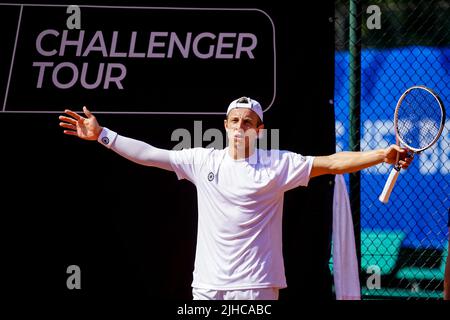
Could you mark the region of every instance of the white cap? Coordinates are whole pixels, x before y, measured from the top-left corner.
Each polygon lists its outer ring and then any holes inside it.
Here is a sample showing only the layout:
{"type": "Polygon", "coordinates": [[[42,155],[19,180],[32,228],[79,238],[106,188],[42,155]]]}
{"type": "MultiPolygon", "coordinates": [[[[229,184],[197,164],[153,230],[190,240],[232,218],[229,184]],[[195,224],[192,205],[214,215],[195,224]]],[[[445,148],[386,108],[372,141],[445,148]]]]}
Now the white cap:
{"type": "Polygon", "coordinates": [[[240,98],[235,100],[231,102],[227,110],[227,115],[229,114],[232,109],[239,108],[245,108],[253,110],[259,117],[262,123],[263,121],[263,113],[262,108],[259,102],[248,97],[242,97],[240,98]]]}

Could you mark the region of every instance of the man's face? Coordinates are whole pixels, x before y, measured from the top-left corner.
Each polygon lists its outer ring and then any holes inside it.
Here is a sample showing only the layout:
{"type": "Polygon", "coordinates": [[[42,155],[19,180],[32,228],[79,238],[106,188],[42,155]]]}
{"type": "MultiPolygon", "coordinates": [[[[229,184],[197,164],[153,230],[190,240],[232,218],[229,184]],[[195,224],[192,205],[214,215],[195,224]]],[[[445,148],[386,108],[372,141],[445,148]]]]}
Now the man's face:
{"type": "Polygon", "coordinates": [[[258,115],[253,111],[249,109],[245,108],[235,108],[230,111],[227,118],[224,122],[225,127],[231,145],[238,147],[247,147],[254,144],[254,143],[257,138],[259,130],[263,129],[264,125],[260,123],[258,115]]]}

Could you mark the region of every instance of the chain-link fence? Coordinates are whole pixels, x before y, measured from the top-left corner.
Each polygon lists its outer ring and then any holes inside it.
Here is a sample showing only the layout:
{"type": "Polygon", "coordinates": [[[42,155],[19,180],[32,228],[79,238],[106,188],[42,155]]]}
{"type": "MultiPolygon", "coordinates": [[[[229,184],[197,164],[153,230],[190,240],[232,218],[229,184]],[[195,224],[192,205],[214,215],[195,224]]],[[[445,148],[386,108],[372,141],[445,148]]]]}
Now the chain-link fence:
{"type": "MultiPolygon", "coordinates": [[[[429,0],[339,1],[335,8],[335,101],[337,150],[365,150],[383,148],[396,142],[393,123],[395,105],[403,92],[411,86],[420,84],[431,88],[439,94],[448,110],[450,106],[450,1],[429,0]]],[[[450,205],[450,122],[447,117],[443,133],[437,144],[416,157],[408,170],[403,170],[397,181],[388,204],[382,204],[378,199],[391,168],[385,164],[373,167],[348,177],[350,198],[357,230],[356,237],[361,244],[361,286],[363,299],[442,299],[445,263],[447,258],[448,234],[448,212],[450,205]]]]}

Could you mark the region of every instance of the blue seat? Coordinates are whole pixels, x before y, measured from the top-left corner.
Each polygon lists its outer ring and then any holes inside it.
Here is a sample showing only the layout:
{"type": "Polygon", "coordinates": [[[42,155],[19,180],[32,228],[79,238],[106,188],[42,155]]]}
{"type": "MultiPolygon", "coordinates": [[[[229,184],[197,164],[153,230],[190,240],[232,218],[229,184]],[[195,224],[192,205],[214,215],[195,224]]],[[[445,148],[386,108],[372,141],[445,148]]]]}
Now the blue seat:
{"type": "MultiPolygon", "coordinates": [[[[381,275],[388,275],[393,271],[396,265],[402,243],[406,235],[401,231],[388,231],[366,230],[361,230],[361,268],[364,273],[371,266],[378,266],[380,269],[381,275]]],[[[331,256],[329,264],[331,273],[333,271],[333,260],[331,256]]]]}
{"type": "Polygon", "coordinates": [[[381,275],[388,275],[392,273],[396,265],[399,255],[401,245],[405,237],[405,233],[401,231],[377,231],[373,230],[367,231],[363,230],[361,233],[361,268],[365,273],[370,266],[378,266],[380,269],[381,275]]]}

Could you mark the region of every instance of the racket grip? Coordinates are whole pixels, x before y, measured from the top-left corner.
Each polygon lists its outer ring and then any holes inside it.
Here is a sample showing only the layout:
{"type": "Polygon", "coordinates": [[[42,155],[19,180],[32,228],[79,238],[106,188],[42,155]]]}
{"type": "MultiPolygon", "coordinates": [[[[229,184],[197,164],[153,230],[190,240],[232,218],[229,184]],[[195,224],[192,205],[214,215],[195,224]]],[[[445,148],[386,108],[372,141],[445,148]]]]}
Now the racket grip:
{"type": "Polygon", "coordinates": [[[400,172],[400,169],[398,169],[394,167],[391,172],[387,180],[383,190],[380,196],[379,195],[379,200],[383,203],[387,203],[397,179],[400,172]]]}

